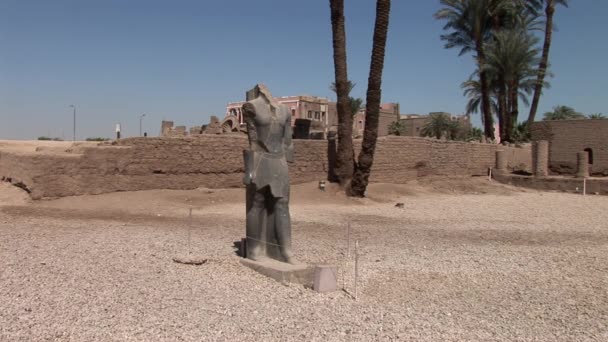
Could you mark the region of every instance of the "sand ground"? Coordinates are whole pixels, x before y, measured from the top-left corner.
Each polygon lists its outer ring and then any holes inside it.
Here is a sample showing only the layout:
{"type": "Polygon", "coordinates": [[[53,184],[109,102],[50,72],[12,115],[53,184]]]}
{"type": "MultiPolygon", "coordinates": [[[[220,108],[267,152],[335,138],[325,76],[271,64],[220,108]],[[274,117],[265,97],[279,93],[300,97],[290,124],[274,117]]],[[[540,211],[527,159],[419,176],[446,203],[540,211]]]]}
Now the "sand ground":
{"type": "Polygon", "coordinates": [[[338,264],[342,291],[320,294],[298,285],[281,284],[241,266],[233,244],[244,235],[244,194],[242,189],[177,191],[161,190],[74,197],[33,202],[17,188],[0,183],[0,341],[167,341],[236,340],[259,341],[383,341],[406,340],[435,341],[608,341],[608,197],[542,192],[523,190],[488,182],[484,178],[450,179],[430,178],[404,185],[374,184],[367,199],[347,199],[333,187],[322,193],[312,184],[292,186],[293,241],[297,258],[305,262],[338,264]],[[357,300],[353,300],[354,286],[353,259],[346,259],[348,222],[352,229],[352,238],[360,243],[360,275],[357,300]],[[171,258],[188,252],[210,260],[201,267],[174,263],[171,258]],[[404,202],[404,209],[395,208],[396,202],[404,202]],[[190,207],[194,212],[191,220],[187,217],[190,207]]]}

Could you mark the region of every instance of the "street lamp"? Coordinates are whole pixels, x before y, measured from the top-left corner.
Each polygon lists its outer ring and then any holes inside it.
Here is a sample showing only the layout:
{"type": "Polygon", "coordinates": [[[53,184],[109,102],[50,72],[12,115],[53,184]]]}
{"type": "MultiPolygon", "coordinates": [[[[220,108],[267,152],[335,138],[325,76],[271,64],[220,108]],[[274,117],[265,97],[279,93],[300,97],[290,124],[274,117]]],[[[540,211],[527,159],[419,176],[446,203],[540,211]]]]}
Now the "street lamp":
{"type": "Polygon", "coordinates": [[[73,141],[76,141],[76,109],[75,105],[71,104],[73,105],[68,106],[72,108],[73,108],[73,141]]]}
{"type": "Polygon", "coordinates": [[[146,114],[141,114],[139,118],[140,118],[139,133],[140,138],[142,135],[142,121],[144,116],[145,118],[146,114]]]}

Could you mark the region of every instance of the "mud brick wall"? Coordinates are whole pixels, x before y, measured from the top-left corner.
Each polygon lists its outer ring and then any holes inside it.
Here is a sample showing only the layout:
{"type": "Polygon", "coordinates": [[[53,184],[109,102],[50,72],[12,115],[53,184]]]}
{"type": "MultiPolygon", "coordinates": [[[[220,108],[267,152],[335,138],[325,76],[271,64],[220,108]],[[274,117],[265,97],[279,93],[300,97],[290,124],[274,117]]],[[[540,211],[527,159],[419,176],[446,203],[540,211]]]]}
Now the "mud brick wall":
{"type": "Polygon", "coordinates": [[[556,121],[548,121],[536,122],[532,125],[531,132],[533,141],[545,140],[549,142],[549,170],[551,174],[576,174],[577,166],[577,153],[587,149],[591,149],[593,154],[593,164],[589,167],[591,175],[601,175],[608,176],[608,120],[560,120],[556,121]]]}
{"type": "MultiPolygon", "coordinates": [[[[155,189],[180,189],[240,187],[244,170],[242,152],[248,145],[246,137],[239,135],[201,135],[190,137],[138,138],[125,139],[111,144],[103,143],[97,146],[68,150],[63,153],[17,153],[0,151],[0,178],[26,188],[34,199],[87,194],[155,189]]],[[[454,142],[426,138],[390,136],[379,138],[371,178],[372,182],[402,183],[428,175],[485,175],[488,168],[494,166],[496,148],[513,149],[489,144],[454,142]]],[[[291,182],[295,184],[326,179],[328,174],[327,141],[317,140],[296,140],[294,144],[295,150],[295,162],[289,166],[291,182]]],[[[360,149],[360,141],[355,141],[356,151],[360,149]]]]}

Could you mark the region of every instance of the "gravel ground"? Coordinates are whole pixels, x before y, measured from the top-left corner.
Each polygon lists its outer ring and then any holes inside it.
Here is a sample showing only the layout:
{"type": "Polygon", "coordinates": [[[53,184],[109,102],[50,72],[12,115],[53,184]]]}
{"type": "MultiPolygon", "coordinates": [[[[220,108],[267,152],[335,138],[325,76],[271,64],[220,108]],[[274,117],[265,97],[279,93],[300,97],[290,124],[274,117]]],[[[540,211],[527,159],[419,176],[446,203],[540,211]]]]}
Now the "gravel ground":
{"type": "Polygon", "coordinates": [[[340,283],[346,290],[321,295],[297,285],[276,283],[239,264],[233,244],[244,234],[242,190],[174,192],[147,192],[101,195],[32,203],[16,203],[0,208],[0,341],[195,341],[237,340],[260,341],[382,341],[405,340],[436,341],[607,341],[608,333],[608,197],[524,191],[484,184],[478,179],[464,191],[454,185],[448,193],[440,193],[427,186],[403,187],[390,197],[375,196],[364,200],[349,200],[330,193],[314,195],[313,186],[295,188],[292,210],[295,253],[300,260],[311,263],[331,262],[340,265],[340,283]],[[353,262],[345,260],[347,222],[351,222],[353,239],[360,240],[360,281],[358,285],[358,301],[354,301],[353,262]],[[188,252],[187,234],[190,226],[192,254],[210,259],[202,266],[175,264],[171,258],[188,252]],[[192,222],[186,218],[187,206],[195,207],[192,222]],[[396,200],[404,203],[404,210],[393,207],[396,200]],[[125,201],[118,210],[117,198],[125,201]]]}

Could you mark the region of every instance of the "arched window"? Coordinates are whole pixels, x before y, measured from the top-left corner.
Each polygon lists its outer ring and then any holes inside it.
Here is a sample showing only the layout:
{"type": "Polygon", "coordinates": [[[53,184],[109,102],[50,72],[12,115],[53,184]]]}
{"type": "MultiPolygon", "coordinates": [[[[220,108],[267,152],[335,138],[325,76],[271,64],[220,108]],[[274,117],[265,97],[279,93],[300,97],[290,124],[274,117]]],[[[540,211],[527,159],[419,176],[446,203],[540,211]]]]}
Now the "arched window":
{"type": "Polygon", "coordinates": [[[591,148],[587,148],[583,150],[586,152],[587,152],[588,156],[588,163],[592,165],[593,163],[593,150],[591,148]]]}

